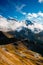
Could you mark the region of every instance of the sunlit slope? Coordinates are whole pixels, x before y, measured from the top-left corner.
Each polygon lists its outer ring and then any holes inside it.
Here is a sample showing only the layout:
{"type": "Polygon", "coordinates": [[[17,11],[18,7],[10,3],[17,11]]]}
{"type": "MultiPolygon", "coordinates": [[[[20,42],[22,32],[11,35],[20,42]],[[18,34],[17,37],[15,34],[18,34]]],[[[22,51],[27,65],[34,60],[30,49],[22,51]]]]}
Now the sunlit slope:
{"type": "Polygon", "coordinates": [[[6,32],[1,32],[8,38],[13,38],[13,35],[10,35],[10,34],[6,32]]]}
{"type": "Polygon", "coordinates": [[[13,42],[12,44],[8,44],[6,45],[0,46],[0,65],[43,65],[43,57],[39,54],[30,50],[27,49],[27,47],[25,47],[25,44],[24,46],[22,42],[18,42],[18,45],[13,45],[13,42]]]}

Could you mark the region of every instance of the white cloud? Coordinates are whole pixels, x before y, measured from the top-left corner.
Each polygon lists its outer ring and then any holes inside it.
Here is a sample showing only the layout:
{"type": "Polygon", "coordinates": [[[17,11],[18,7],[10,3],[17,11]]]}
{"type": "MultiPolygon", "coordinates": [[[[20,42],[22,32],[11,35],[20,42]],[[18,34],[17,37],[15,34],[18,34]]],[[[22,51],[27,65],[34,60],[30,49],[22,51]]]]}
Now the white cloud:
{"type": "MultiPolygon", "coordinates": [[[[37,29],[38,31],[39,32],[43,30],[43,25],[39,23],[35,22],[34,21],[32,25],[29,25],[27,27],[25,21],[21,21],[21,22],[14,20],[16,19],[12,20],[12,18],[9,20],[6,18],[2,16],[0,16],[0,31],[4,31],[4,32],[8,31],[12,31],[13,29],[13,31],[17,30],[18,32],[23,28],[21,27],[25,27],[32,30],[32,31],[37,33],[38,32],[34,30],[37,29]]],[[[29,13],[29,15],[30,15],[30,14],[29,13]]],[[[36,18],[36,15],[35,16],[36,18]]],[[[34,16],[33,15],[33,17],[34,17],[34,16]]]]}
{"type": "Polygon", "coordinates": [[[6,31],[5,30],[7,31],[8,25],[7,19],[4,17],[3,18],[0,14],[0,30],[6,31]],[[3,30],[3,28],[4,28],[4,29],[3,30]]]}
{"type": "Polygon", "coordinates": [[[16,6],[16,11],[20,12],[21,14],[26,15],[26,13],[21,10],[27,5],[23,4],[20,6],[16,6]]]}
{"type": "Polygon", "coordinates": [[[27,18],[31,19],[32,18],[37,18],[39,16],[35,13],[28,13],[27,16],[27,18]]]}
{"type": "Polygon", "coordinates": [[[7,17],[10,19],[15,19],[13,17],[9,16],[7,17]]]}
{"type": "MultiPolygon", "coordinates": [[[[26,24],[25,23],[16,21],[14,18],[13,20],[11,16],[10,18],[12,19],[9,20],[6,18],[2,16],[0,16],[0,31],[6,31],[4,32],[8,31],[15,30],[18,28],[22,27],[23,25],[25,28],[26,24]]],[[[18,30],[19,30],[20,29],[18,29],[18,30]]]]}
{"type": "Polygon", "coordinates": [[[39,3],[42,3],[43,1],[43,0],[38,0],[39,3]]]}
{"type": "Polygon", "coordinates": [[[41,22],[39,23],[43,22],[43,12],[39,11],[38,13],[29,13],[26,15],[27,19],[39,22],[41,22]]]}
{"type": "Polygon", "coordinates": [[[38,23],[34,23],[34,25],[30,25],[27,27],[33,31],[33,32],[37,33],[43,30],[43,25],[42,25],[38,23]],[[36,28],[37,31],[35,31],[36,28]]]}
{"type": "Polygon", "coordinates": [[[40,11],[39,13],[38,11],[38,16],[39,16],[43,17],[43,13],[40,11]]]}
{"type": "Polygon", "coordinates": [[[40,11],[37,13],[28,13],[28,16],[33,18],[33,17],[37,18],[39,16],[43,17],[43,13],[40,11]]]}
{"type": "Polygon", "coordinates": [[[23,4],[20,6],[16,6],[16,10],[19,11],[20,11],[27,5],[23,4]]]}
{"type": "Polygon", "coordinates": [[[26,15],[26,12],[22,12],[21,10],[21,14],[26,15]]]}

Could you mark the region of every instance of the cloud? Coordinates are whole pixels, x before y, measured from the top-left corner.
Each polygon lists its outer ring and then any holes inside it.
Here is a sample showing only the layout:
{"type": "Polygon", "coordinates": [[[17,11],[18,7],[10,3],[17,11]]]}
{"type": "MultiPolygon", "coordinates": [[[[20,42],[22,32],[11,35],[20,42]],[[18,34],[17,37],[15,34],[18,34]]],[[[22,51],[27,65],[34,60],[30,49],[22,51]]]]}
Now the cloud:
{"type": "Polygon", "coordinates": [[[23,12],[22,9],[27,5],[23,4],[20,6],[16,6],[16,11],[20,12],[21,14],[26,15],[26,12],[23,12]]]}
{"type": "Polygon", "coordinates": [[[30,25],[29,24],[28,29],[31,29],[34,33],[38,33],[43,30],[43,25],[42,25],[38,23],[34,23],[34,25],[30,25]]]}
{"type": "Polygon", "coordinates": [[[20,11],[21,14],[26,15],[26,12],[24,12],[20,11]]]}
{"type": "Polygon", "coordinates": [[[38,13],[29,13],[26,15],[27,19],[39,22],[41,22],[39,23],[43,22],[43,12],[39,11],[38,13]]]}
{"type": "Polygon", "coordinates": [[[27,5],[23,4],[20,6],[16,6],[16,10],[19,11],[20,11],[27,5]]]}
{"type": "Polygon", "coordinates": [[[43,17],[43,13],[41,12],[42,11],[38,12],[38,15],[42,17],[43,17]]]}
{"type": "Polygon", "coordinates": [[[35,13],[28,13],[27,16],[29,18],[34,18],[32,17],[36,18],[38,15],[35,13]]]}
{"type": "Polygon", "coordinates": [[[39,3],[43,3],[43,0],[38,0],[39,3]]]}
{"type": "Polygon", "coordinates": [[[7,20],[8,19],[0,15],[0,31],[9,31],[10,30],[9,23],[7,20]]]}
{"type": "MultiPolygon", "coordinates": [[[[11,16],[10,19],[8,19],[0,15],[0,31],[4,31],[5,32],[9,31],[13,31],[17,30],[19,32],[23,27],[27,28],[31,30],[35,33],[37,33],[43,30],[43,25],[37,22],[33,22],[33,24],[32,25],[28,25],[27,27],[26,22],[27,21],[20,21],[22,22],[16,21],[14,18],[13,20],[11,16]],[[35,31],[36,28],[37,31],[35,31]]],[[[30,14],[29,13],[29,15],[30,15],[30,14]]],[[[36,15],[35,16],[36,18],[36,15]]],[[[34,16],[33,15],[33,17],[34,17],[34,16]]]]}
{"type": "Polygon", "coordinates": [[[11,16],[10,19],[8,19],[0,15],[0,31],[5,31],[5,32],[14,30],[14,32],[17,28],[19,31],[18,27],[19,28],[23,26],[25,27],[27,25],[25,23],[16,21],[13,17],[13,20],[11,16]]]}

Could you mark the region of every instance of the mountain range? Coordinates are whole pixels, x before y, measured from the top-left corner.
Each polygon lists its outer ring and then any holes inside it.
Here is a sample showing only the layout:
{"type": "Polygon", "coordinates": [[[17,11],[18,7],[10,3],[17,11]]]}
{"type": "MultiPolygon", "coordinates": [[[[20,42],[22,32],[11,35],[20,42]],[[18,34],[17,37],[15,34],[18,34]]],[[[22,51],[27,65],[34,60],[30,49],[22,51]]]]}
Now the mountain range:
{"type": "Polygon", "coordinates": [[[36,21],[25,20],[23,21],[17,21],[16,19],[12,18],[5,18],[1,16],[0,19],[0,31],[5,31],[3,32],[12,31],[16,31],[14,30],[20,31],[22,28],[23,27],[30,29],[31,31],[35,33],[39,33],[39,32],[43,31],[43,24],[41,24],[36,21]]]}
{"type": "MultiPolygon", "coordinates": [[[[20,41],[27,42],[24,44],[28,46],[26,47],[30,46],[28,47],[33,50],[35,49],[35,50],[42,53],[43,47],[43,25],[36,22],[35,22],[28,20],[22,21],[20,22],[14,19],[9,19],[5,20],[7,19],[1,17],[0,22],[0,31],[6,32],[12,35],[14,37],[8,40],[12,41],[11,42],[13,41],[14,43],[14,38],[19,40],[20,41]],[[3,24],[4,24],[4,25],[3,26],[3,24]],[[37,48],[38,49],[36,49],[36,48],[37,48]],[[41,51],[39,51],[39,50],[40,50],[41,51]]],[[[5,36],[6,40],[6,41],[10,42],[7,40],[9,38],[7,38],[5,36]]],[[[1,40],[1,36],[0,38],[1,40]]]]}

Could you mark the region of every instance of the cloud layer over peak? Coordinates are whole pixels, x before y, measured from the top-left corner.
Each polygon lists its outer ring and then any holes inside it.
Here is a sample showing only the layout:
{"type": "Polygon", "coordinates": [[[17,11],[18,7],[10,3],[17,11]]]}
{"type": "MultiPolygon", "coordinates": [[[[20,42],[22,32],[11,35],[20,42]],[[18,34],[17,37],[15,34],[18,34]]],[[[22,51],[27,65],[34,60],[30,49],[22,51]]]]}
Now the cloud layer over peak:
{"type": "MultiPolygon", "coordinates": [[[[32,22],[34,23],[31,25],[29,23],[27,27],[26,22],[27,21],[20,21],[22,22],[16,21],[17,20],[10,18],[12,19],[8,19],[2,16],[0,16],[0,31],[4,31],[5,32],[9,31],[13,31],[17,30],[19,32],[22,28],[23,27],[27,28],[31,30],[35,33],[40,33],[38,32],[43,31],[43,25],[36,22],[32,22]]],[[[37,16],[35,15],[34,13],[35,17],[37,16]]]]}
{"type": "Polygon", "coordinates": [[[21,26],[25,26],[27,25],[23,22],[19,22],[14,19],[10,18],[12,19],[8,19],[2,16],[0,16],[0,31],[6,31],[4,32],[8,31],[12,31],[13,30],[14,31],[18,28],[23,27],[21,26]],[[24,24],[25,25],[23,25],[23,24],[24,24]]]}

